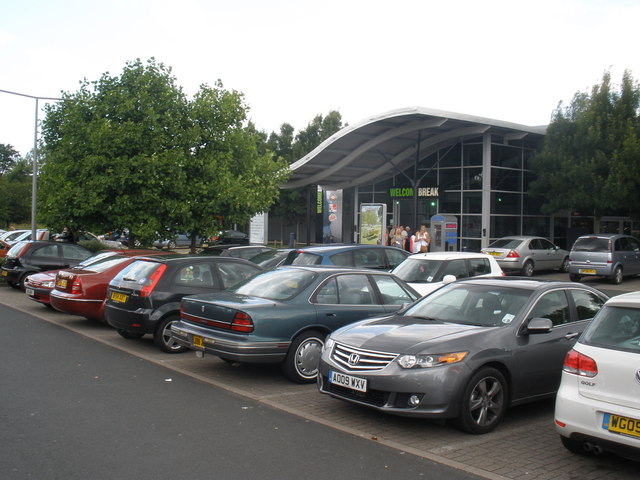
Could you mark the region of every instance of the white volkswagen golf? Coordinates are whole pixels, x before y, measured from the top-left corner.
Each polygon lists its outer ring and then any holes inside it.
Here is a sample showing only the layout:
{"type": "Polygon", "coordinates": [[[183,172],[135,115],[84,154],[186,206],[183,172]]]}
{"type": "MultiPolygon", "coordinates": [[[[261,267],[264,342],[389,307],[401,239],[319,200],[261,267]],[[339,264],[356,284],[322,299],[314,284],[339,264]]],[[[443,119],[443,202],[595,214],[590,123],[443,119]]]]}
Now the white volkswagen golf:
{"type": "Polygon", "coordinates": [[[596,454],[606,451],[630,458],[640,459],[640,292],[634,292],[610,298],[572,349],[568,352],[564,364],[561,385],[557,395],[555,411],[555,424],[564,446],[573,453],[596,454]]]}

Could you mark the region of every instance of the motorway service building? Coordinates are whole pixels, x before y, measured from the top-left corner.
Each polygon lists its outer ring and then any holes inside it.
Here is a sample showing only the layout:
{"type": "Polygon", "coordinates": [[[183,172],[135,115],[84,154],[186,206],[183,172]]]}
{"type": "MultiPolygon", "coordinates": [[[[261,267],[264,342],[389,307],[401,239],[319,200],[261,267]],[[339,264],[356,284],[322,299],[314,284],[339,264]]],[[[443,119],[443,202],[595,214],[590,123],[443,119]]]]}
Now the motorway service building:
{"type": "MultiPolygon", "coordinates": [[[[541,214],[542,199],[528,194],[530,184],[534,177],[529,161],[545,135],[546,126],[526,126],[474,116],[416,107],[394,110],[363,120],[336,133],[291,166],[293,174],[284,188],[308,187],[313,216],[306,231],[299,232],[298,242],[309,238],[311,243],[384,243],[385,231],[395,224],[416,228],[424,224],[431,230],[432,250],[461,250],[478,251],[494,239],[510,235],[540,235],[565,248],[570,247],[577,235],[594,232],[594,217],[573,212],[550,216],[541,214]]],[[[632,232],[631,220],[621,217],[603,217],[600,231],[632,232]]]]}

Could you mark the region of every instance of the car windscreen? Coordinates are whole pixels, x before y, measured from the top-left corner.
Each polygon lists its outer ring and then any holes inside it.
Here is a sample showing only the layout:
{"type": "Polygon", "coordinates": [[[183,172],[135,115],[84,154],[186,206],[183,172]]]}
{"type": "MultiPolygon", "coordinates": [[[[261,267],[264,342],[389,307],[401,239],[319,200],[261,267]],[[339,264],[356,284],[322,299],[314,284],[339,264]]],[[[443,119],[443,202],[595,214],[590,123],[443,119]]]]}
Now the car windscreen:
{"type": "Polygon", "coordinates": [[[425,297],[404,312],[405,316],[421,317],[432,321],[483,326],[506,326],[512,323],[532,295],[530,290],[490,285],[461,283],[448,285],[425,297]]]}
{"type": "Polygon", "coordinates": [[[277,258],[282,258],[287,256],[288,252],[266,251],[258,254],[249,258],[251,262],[263,267],[268,265],[277,258]]]}
{"type": "Polygon", "coordinates": [[[432,283],[436,278],[436,274],[443,262],[439,260],[427,259],[415,259],[411,258],[406,260],[396,267],[393,271],[394,274],[406,282],[413,283],[432,283]]]}
{"type": "Polygon", "coordinates": [[[640,309],[612,306],[605,306],[596,316],[585,332],[579,342],[589,345],[637,353],[640,353],[640,309]]]}
{"type": "Polygon", "coordinates": [[[576,240],[572,248],[573,251],[594,252],[601,252],[610,250],[610,238],[594,237],[581,237],[576,240]]]}
{"type": "Polygon", "coordinates": [[[264,272],[238,286],[230,289],[238,294],[258,297],[273,300],[284,300],[292,298],[296,296],[309,285],[316,278],[317,274],[306,270],[284,269],[264,272]]]}
{"type": "Polygon", "coordinates": [[[504,239],[499,239],[495,241],[488,246],[491,248],[501,248],[514,249],[518,247],[523,241],[519,239],[515,239],[503,238],[504,239]]]}

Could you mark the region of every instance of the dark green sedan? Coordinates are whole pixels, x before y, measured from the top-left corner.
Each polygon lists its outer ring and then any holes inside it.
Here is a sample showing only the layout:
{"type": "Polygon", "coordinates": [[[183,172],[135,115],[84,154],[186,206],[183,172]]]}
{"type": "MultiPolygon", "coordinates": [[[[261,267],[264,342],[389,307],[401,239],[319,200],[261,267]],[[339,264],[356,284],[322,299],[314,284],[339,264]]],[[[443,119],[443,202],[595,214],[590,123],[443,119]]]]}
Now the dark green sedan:
{"type": "Polygon", "coordinates": [[[317,266],[289,266],[266,271],[230,290],[222,292],[184,297],[182,301],[181,320],[172,326],[172,338],[179,344],[197,351],[199,355],[210,353],[230,362],[281,363],[283,372],[290,380],[299,383],[314,382],[317,376],[318,364],[325,337],[336,329],[358,320],[392,313],[419,298],[419,293],[391,273],[343,267],[317,266]]]}

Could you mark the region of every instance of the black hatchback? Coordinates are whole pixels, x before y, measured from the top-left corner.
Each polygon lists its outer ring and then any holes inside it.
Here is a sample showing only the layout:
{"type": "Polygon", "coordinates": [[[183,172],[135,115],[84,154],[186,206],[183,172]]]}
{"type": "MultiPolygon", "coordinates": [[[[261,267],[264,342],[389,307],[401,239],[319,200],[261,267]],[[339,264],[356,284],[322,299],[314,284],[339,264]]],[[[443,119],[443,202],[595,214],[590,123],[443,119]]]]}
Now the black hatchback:
{"type": "Polygon", "coordinates": [[[27,277],[31,274],[50,270],[68,268],[79,263],[94,254],[89,250],[79,245],[66,243],[43,241],[22,241],[17,243],[8,251],[1,269],[1,275],[11,287],[24,289],[27,277]]]}
{"type": "Polygon", "coordinates": [[[152,334],[156,345],[164,352],[176,353],[185,349],[171,340],[171,325],[180,320],[180,302],[183,296],[222,291],[258,274],[262,268],[246,260],[227,257],[170,255],[155,258],[147,257],[140,258],[124,269],[110,282],[105,305],[105,316],[108,323],[115,328],[120,335],[129,339],[139,338],[146,334],[152,334]]]}

